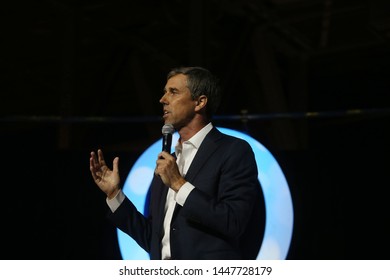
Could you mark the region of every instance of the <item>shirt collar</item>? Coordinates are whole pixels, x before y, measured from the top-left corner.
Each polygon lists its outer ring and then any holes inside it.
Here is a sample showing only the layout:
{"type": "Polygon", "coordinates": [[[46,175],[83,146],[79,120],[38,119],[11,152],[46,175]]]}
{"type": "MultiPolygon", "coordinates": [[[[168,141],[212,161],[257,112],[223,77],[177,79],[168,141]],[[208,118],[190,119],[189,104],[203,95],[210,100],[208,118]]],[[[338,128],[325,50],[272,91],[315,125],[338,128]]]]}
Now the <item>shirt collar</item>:
{"type": "MultiPolygon", "coordinates": [[[[188,140],[183,143],[189,143],[193,145],[197,150],[201,144],[208,133],[212,130],[213,126],[211,122],[210,122],[193,136],[188,140]]],[[[178,141],[175,147],[176,153],[177,155],[180,151],[181,153],[182,148],[179,141],[178,141]]]]}

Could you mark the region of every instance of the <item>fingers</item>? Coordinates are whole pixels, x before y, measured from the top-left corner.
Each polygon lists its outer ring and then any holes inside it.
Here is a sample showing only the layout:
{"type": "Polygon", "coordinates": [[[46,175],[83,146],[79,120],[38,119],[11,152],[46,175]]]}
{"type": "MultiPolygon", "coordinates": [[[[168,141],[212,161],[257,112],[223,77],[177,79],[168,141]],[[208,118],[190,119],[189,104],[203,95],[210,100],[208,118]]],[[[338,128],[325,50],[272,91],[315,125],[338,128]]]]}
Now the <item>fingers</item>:
{"type": "Polygon", "coordinates": [[[113,172],[118,173],[119,173],[119,166],[118,168],[119,164],[119,157],[115,157],[113,161],[113,172]]]}
{"type": "Polygon", "coordinates": [[[163,151],[158,154],[158,159],[168,159],[169,157],[174,158],[172,155],[167,152],[163,151]]]}
{"type": "Polygon", "coordinates": [[[100,149],[98,149],[98,160],[100,164],[105,165],[106,165],[105,162],[102,150],[100,149]]]}
{"type": "MultiPolygon", "coordinates": [[[[96,179],[99,171],[104,171],[102,170],[108,168],[105,162],[105,161],[102,150],[98,148],[97,155],[96,154],[93,150],[90,154],[90,170],[94,179],[96,179]]],[[[115,157],[113,161],[113,171],[117,173],[119,173],[119,167],[118,169],[119,163],[119,157],[115,157]]]]}
{"type": "Polygon", "coordinates": [[[90,168],[91,172],[95,169],[97,164],[98,164],[96,158],[96,154],[93,152],[91,152],[90,155],[90,168]]]}
{"type": "Polygon", "coordinates": [[[176,159],[170,154],[166,152],[162,151],[164,152],[159,153],[156,162],[155,174],[159,176],[167,174],[172,173],[174,169],[177,169],[176,159]]]}
{"type": "Polygon", "coordinates": [[[92,151],[90,154],[90,168],[96,169],[101,168],[101,167],[106,165],[103,154],[103,153],[99,148],[98,153],[97,157],[96,154],[96,153],[92,151]]]}
{"type": "Polygon", "coordinates": [[[97,172],[98,172],[99,165],[97,160],[96,155],[94,152],[91,152],[90,155],[90,171],[94,180],[98,180],[97,172]]]}
{"type": "Polygon", "coordinates": [[[90,153],[90,165],[93,166],[97,164],[96,155],[93,151],[90,153]]]}

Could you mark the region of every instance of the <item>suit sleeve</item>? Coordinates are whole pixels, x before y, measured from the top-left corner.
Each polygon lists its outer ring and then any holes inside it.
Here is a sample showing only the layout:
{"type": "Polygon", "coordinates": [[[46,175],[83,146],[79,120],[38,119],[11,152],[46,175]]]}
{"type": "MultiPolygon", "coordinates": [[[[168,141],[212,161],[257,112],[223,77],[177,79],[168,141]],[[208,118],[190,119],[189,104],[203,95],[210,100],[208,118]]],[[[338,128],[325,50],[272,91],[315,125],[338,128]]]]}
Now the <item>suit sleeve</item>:
{"type": "Polygon", "coordinates": [[[126,197],[119,207],[118,207],[114,213],[110,212],[108,215],[108,219],[117,227],[121,230],[126,233],[134,239],[142,248],[148,252],[150,252],[151,236],[151,218],[147,218],[137,210],[133,203],[126,197]]]}

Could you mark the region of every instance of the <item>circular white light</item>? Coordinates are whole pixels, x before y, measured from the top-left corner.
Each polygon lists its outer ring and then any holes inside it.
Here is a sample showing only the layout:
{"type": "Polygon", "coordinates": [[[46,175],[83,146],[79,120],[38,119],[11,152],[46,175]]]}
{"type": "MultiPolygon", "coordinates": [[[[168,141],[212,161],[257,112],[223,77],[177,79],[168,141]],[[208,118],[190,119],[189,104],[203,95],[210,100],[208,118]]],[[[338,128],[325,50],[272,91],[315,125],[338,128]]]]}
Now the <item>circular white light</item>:
{"type": "MultiPolygon", "coordinates": [[[[253,150],[259,171],[258,177],[263,191],[265,201],[266,213],[266,219],[265,230],[262,244],[257,259],[272,260],[281,259],[285,259],[290,246],[293,228],[293,206],[290,191],[284,175],[279,165],[273,156],[263,145],[253,138],[246,134],[235,130],[224,128],[217,128],[223,133],[243,139],[249,143],[253,150]]],[[[137,160],[130,171],[123,187],[123,191],[141,213],[144,213],[146,196],[152,179],[157,154],[161,151],[162,145],[161,138],[148,148],[137,160]]],[[[149,254],[145,251],[130,237],[118,229],[118,241],[123,260],[143,260],[150,259],[149,254]]],[[[172,141],[172,151],[179,137],[178,133],[174,133],[172,141]]]]}

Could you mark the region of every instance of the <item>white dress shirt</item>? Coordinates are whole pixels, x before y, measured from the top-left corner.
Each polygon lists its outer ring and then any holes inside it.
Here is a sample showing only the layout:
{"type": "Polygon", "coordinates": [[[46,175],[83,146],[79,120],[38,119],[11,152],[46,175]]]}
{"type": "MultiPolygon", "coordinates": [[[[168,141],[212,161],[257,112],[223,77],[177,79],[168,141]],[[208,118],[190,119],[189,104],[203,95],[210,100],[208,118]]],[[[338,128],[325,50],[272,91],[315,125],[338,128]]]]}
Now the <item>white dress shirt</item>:
{"type": "MultiPolygon", "coordinates": [[[[171,255],[170,244],[170,225],[174,209],[175,209],[176,203],[182,206],[184,205],[186,199],[190,193],[195,188],[191,183],[187,182],[179,189],[178,193],[169,188],[166,201],[165,208],[164,229],[164,233],[162,241],[162,259],[170,259],[171,255]]],[[[187,141],[184,141],[181,146],[179,140],[175,147],[175,152],[180,173],[184,178],[201,144],[206,136],[214,126],[210,123],[187,141]]],[[[110,200],[107,197],[107,204],[113,213],[118,208],[125,198],[124,193],[120,190],[115,197],[110,200]]]]}

